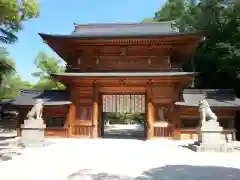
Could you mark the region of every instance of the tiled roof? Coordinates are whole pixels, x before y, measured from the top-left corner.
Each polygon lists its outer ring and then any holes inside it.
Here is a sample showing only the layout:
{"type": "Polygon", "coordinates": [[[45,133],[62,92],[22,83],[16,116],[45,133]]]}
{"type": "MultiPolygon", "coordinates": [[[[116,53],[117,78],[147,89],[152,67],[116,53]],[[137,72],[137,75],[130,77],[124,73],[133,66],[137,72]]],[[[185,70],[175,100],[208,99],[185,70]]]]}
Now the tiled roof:
{"type": "Polygon", "coordinates": [[[70,104],[69,95],[67,91],[57,90],[48,90],[48,91],[29,89],[21,89],[19,94],[16,98],[16,99],[9,102],[12,105],[34,105],[36,101],[36,99],[43,99],[44,103],[44,105],[59,105],[70,104]]]}
{"type": "Polygon", "coordinates": [[[74,30],[71,34],[67,35],[56,35],[58,34],[52,35],[44,34],[40,33],[40,34],[43,38],[47,37],[64,38],[79,38],[83,39],[106,38],[129,38],[140,37],[161,36],[159,37],[166,36],[193,35],[197,34],[200,36],[199,32],[181,33],[178,31],[172,28],[172,23],[171,21],[167,21],[166,22],[162,22],[140,23],[123,23],[101,24],[81,24],[77,25],[77,24],[73,25],[75,26],[74,30]]]}
{"type": "Polygon", "coordinates": [[[185,89],[182,94],[182,100],[181,102],[177,102],[175,103],[176,105],[185,106],[198,106],[198,101],[201,100],[206,99],[210,106],[215,107],[240,107],[240,99],[238,98],[236,98],[234,91],[231,89],[185,89]]]}
{"type": "MultiPolygon", "coordinates": [[[[230,89],[185,89],[182,94],[182,101],[180,102],[176,102],[175,104],[180,106],[184,106],[197,107],[198,105],[198,101],[204,99],[206,99],[211,107],[240,107],[240,99],[235,97],[234,91],[230,89]]],[[[57,90],[49,90],[45,91],[29,89],[22,89],[20,92],[19,96],[14,100],[6,102],[8,103],[6,104],[17,105],[34,105],[36,100],[36,99],[40,98],[44,100],[44,104],[47,105],[60,105],[69,104],[71,103],[70,99],[69,94],[67,91],[57,90]]]]}

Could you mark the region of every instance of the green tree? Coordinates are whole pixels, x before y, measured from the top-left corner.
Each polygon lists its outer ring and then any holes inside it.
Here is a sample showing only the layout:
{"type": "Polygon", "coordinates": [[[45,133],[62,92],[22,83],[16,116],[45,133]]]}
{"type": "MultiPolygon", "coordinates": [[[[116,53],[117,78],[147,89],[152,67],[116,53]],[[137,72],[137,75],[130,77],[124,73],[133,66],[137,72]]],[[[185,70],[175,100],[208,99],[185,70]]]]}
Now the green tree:
{"type": "Polygon", "coordinates": [[[20,76],[16,73],[14,73],[10,75],[6,78],[8,81],[9,82],[7,87],[3,88],[0,89],[0,99],[14,99],[19,93],[20,89],[25,88],[30,88],[32,87],[31,83],[27,82],[28,81],[23,81],[20,76]]]}
{"type": "Polygon", "coordinates": [[[39,4],[37,1],[33,0],[0,0],[0,42],[5,43],[14,43],[17,39],[16,33],[18,32],[23,28],[22,23],[27,20],[37,17],[39,14],[39,4]]]}
{"type": "Polygon", "coordinates": [[[49,90],[54,89],[63,89],[65,88],[64,85],[58,82],[53,78],[51,76],[52,73],[61,73],[65,71],[65,67],[66,66],[62,65],[61,61],[53,57],[49,57],[48,55],[43,52],[40,52],[37,56],[34,62],[34,63],[39,70],[39,71],[32,73],[32,75],[39,78],[39,80],[33,87],[37,89],[49,90]]]}
{"type": "Polygon", "coordinates": [[[195,57],[188,59],[193,60],[187,62],[183,68],[187,71],[195,71],[200,72],[196,79],[195,87],[200,88],[231,88],[240,89],[238,84],[240,84],[238,77],[240,69],[240,28],[240,2],[237,0],[202,0],[198,1],[190,0],[168,0],[164,6],[156,13],[154,19],[158,21],[174,20],[179,31],[186,32],[197,30],[202,31],[205,37],[205,41],[201,43],[197,50],[195,57]]]}
{"type": "Polygon", "coordinates": [[[7,77],[13,74],[14,72],[15,74],[15,67],[14,67],[15,65],[13,61],[9,58],[9,55],[6,49],[2,47],[0,47],[0,84],[1,88],[4,88],[8,86],[8,82],[7,77]]]}
{"type": "Polygon", "coordinates": [[[142,23],[148,23],[156,21],[154,19],[154,18],[146,18],[142,20],[142,23]]]}
{"type": "Polygon", "coordinates": [[[11,99],[15,98],[18,94],[20,89],[23,88],[31,87],[31,85],[30,83],[26,81],[22,81],[22,80],[15,70],[15,65],[14,61],[9,58],[8,53],[5,48],[0,48],[0,79],[1,83],[0,94],[0,99],[11,99]]]}

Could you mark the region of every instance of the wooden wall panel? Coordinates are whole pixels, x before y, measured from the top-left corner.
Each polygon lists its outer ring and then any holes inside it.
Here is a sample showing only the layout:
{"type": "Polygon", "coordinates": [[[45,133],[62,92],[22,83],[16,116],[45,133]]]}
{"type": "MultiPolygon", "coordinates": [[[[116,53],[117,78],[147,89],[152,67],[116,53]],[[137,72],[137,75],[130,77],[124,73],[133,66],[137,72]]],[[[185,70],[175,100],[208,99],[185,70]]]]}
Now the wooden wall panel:
{"type": "MultiPolygon", "coordinates": [[[[180,118],[183,119],[199,119],[199,112],[198,107],[193,107],[191,108],[187,107],[185,107],[180,108],[180,118]]],[[[226,119],[231,119],[235,117],[235,110],[231,109],[221,108],[211,108],[214,113],[218,116],[218,119],[223,119],[228,118],[226,119]]]]}
{"type": "Polygon", "coordinates": [[[97,71],[133,71],[135,70],[150,71],[154,69],[160,69],[169,68],[169,64],[168,60],[171,53],[171,46],[155,45],[151,45],[151,48],[147,45],[135,45],[119,46],[121,45],[107,46],[104,45],[100,46],[86,46],[82,45],[81,47],[76,47],[78,55],[74,55],[80,59],[71,60],[69,63],[72,68],[77,69],[82,72],[97,71]],[[149,62],[149,58],[151,59],[149,62]]]}
{"type": "Polygon", "coordinates": [[[135,56],[111,56],[89,57],[84,57],[77,60],[74,64],[70,64],[71,68],[67,70],[70,72],[72,67],[76,73],[78,71],[81,72],[92,72],[111,71],[109,72],[118,71],[128,72],[141,71],[171,71],[171,69],[170,60],[168,56],[152,56],[154,57],[142,56],[139,55],[135,56]]]}
{"type": "Polygon", "coordinates": [[[92,102],[92,88],[91,86],[87,87],[83,86],[75,86],[70,89],[71,99],[74,104],[76,104],[76,106],[83,105],[90,105],[92,102]]]}
{"type": "Polygon", "coordinates": [[[153,87],[152,89],[154,98],[154,102],[157,103],[171,103],[173,98],[174,92],[174,87],[172,86],[164,86],[162,87],[153,87]]]}
{"type": "Polygon", "coordinates": [[[141,93],[139,94],[146,93],[147,89],[148,88],[142,87],[127,87],[123,86],[121,87],[100,87],[99,91],[102,93],[104,93],[108,94],[108,93],[112,94],[116,93],[114,94],[136,94],[141,93]]]}
{"type": "Polygon", "coordinates": [[[93,96],[92,89],[93,91],[92,86],[74,86],[70,88],[70,91],[71,99],[75,106],[76,107],[75,116],[72,121],[70,127],[71,137],[91,137],[92,135],[92,113],[93,111],[92,106],[93,96]]]}
{"type": "MultiPolygon", "coordinates": [[[[195,129],[187,129],[189,130],[185,129],[187,130],[181,130],[180,139],[181,140],[196,140],[197,142],[198,138],[198,134],[195,129]]],[[[231,136],[234,141],[235,137],[235,130],[231,129],[227,129],[223,131],[222,136],[223,140],[226,140],[229,135],[231,136]]]]}
{"type": "Polygon", "coordinates": [[[159,127],[154,127],[154,137],[172,137],[173,130],[172,126],[162,127],[161,127],[157,126],[159,127]]]}
{"type": "Polygon", "coordinates": [[[72,137],[86,137],[90,138],[92,134],[92,127],[91,125],[87,126],[83,125],[74,125],[72,128],[72,137]]]}
{"type": "Polygon", "coordinates": [[[155,58],[150,58],[151,63],[150,66],[151,68],[156,69],[170,69],[171,67],[170,61],[169,57],[163,57],[160,61],[158,57],[153,57],[155,58]]]}
{"type": "Polygon", "coordinates": [[[45,131],[45,136],[61,137],[68,137],[68,128],[61,129],[53,128],[47,128],[45,131]]]}

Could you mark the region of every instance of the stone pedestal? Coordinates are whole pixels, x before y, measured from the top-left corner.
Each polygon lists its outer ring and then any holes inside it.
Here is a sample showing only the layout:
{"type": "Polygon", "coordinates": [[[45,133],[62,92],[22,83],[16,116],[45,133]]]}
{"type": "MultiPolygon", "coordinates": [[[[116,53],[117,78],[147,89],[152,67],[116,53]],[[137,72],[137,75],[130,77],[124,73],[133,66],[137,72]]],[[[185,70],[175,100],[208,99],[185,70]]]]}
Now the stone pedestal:
{"type": "Polygon", "coordinates": [[[204,152],[208,151],[219,152],[231,152],[233,151],[233,147],[231,143],[227,143],[222,134],[223,129],[224,128],[220,127],[219,122],[218,122],[214,120],[209,120],[202,125],[202,127],[198,128],[197,127],[198,137],[198,142],[193,143],[195,144],[190,144],[189,147],[191,149],[198,152],[204,152]]]}
{"type": "Polygon", "coordinates": [[[28,120],[24,120],[24,124],[21,125],[21,137],[20,139],[23,144],[23,145],[28,146],[41,146],[44,142],[44,137],[46,125],[44,123],[43,119],[26,119],[28,120]]]}

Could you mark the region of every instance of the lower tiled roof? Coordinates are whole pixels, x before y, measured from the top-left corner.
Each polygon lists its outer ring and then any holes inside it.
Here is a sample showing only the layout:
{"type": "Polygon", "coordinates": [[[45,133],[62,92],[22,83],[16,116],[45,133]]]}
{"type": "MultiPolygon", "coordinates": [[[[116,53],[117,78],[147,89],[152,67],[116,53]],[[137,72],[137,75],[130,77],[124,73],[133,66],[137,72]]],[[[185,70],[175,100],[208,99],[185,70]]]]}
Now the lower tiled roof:
{"type": "Polygon", "coordinates": [[[36,99],[43,99],[44,103],[44,105],[59,105],[70,104],[71,102],[69,99],[69,95],[67,91],[57,90],[49,90],[45,91],[43,90],[25,89],[21,89],[19,95],[13,100],[8,102],[8,104],[15,105],[34,105],[36,101],[36,99]]]}
{"type": "MultiPolygon", "coordinates": [[[[233,90],[231,89],[185,89],[182,94],[181,99],[181,101],[174,103],[177,105],[182,106],[197,107],[198,105],[198,101],[203,99],[207,100],[210,106],[215,107],[240,107],[240,99],[236,97],[233,90]]],[[[8,101],[7,104],[16,105],[34,105],[36,101],[36,99],[43,99],[45,105],[62,105],[69,104],[71,103],[70,99],[69,94],[67,91],[57,90],[48,90],[44,91],[42,90],[26,89],[22,89],[16,99],[11,101],[8,101]]]]}
{"type": "Polygon", "coordinates": [[[236,97],[234,91],[231,89],[185,89],[182,94],[182,101],[174,103],[177,105],[182,106],[188,106],[197,107],[198,105],[198,101],[201,100],[206,99],[210,106],[215,107],[240,107],[240,99],[236,97]]]}

